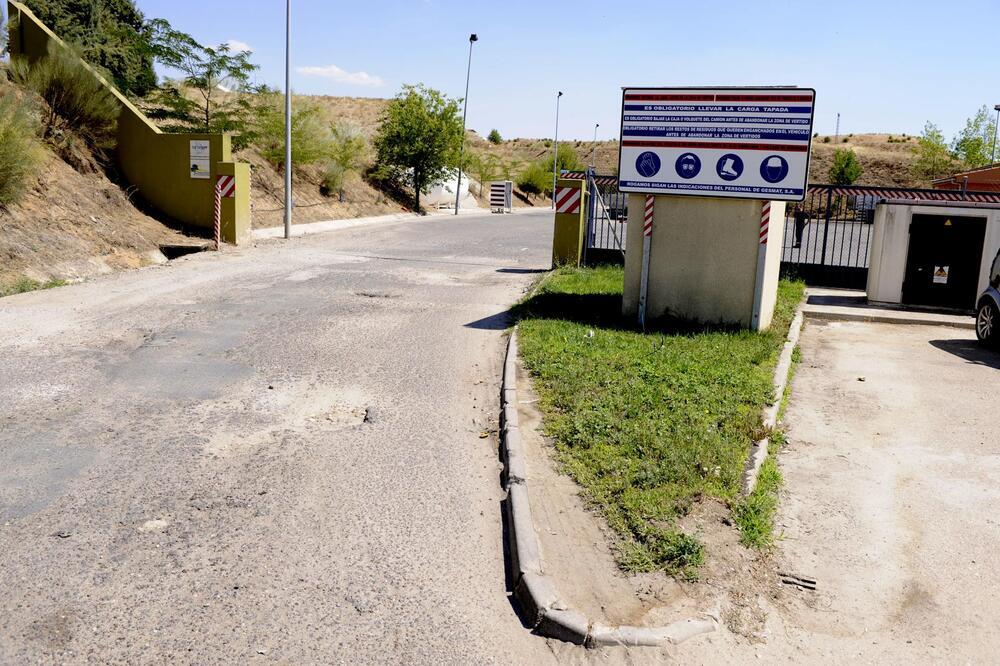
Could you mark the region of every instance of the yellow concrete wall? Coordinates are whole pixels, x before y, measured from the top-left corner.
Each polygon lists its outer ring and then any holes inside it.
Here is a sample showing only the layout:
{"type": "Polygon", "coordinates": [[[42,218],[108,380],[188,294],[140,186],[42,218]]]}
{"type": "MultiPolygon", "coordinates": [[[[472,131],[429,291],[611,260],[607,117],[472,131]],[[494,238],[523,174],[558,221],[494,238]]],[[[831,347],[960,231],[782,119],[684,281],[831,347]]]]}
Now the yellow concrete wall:
{"type": "MultiPolygon", "coordinates": [[[[756,280],[762,201],[693,197],[656,196],[653,234],[651,243],[647,319],[651,320],[668,315],[702,323],[751,324],[756,280]]],[[[637,316],[640,289],[645,195],[629,195],[629,222],[627,226],[625,277],[623,311],[626,316],[637,316]]],[[[772,216],[765,285],[765,295],[762,322],[770,323],[775,301],[783,230],[784,206],[775,202],[772,216]]]]}
{"type": "Polygon", "coordinates": [[[553,239],[553,267],[569,265],[579,266],[582,261],[584,240],[586,228],[587,193],[585,181],[574,179],[560,179],[556,182],[559,188],[566,187],[582,189],[579,212],[570,214],[560,213],[555,213],[553,239]]]}
{"type": "MultiPolygon", "coordinates": [[[[165,134],[109,82],[91,68],[94,75],[121,103],[121,114],[118,119],[117,162],[124,179],[136,188],[141,198],[169,218],[184,225],[211,229],[214,223],[214,185],[218,175],[236,175],[237,201],[245,199],[247,206],[223,205],[223,241],[238,243],[249,239],[251,219],[249,204],[250,184],[249,165],[235,165],[232,161],[230,136],[221,134],[165,134]],[[190,176],[190,140],[209,140],[211,145],[211,173],[209,179],[195,179],[190,176]]],[[[27,7],[13,0],[8,0],[8,15],[10,19],[10,53],[14,56],[24,56],[31,62],[47,55],[50,41],[65,47],[63,42],[35,17],[27,7]]]]}

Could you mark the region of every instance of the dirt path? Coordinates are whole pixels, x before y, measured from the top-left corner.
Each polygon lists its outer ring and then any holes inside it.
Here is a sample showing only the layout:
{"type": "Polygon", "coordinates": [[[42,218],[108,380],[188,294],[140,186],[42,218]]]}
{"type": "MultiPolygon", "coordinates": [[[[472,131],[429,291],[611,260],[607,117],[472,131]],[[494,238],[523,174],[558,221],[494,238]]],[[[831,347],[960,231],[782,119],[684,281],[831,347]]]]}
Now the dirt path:
{"type": "Polygon", "coordinates": [[[978,349],[968,332],[947,328],[838,323],[808,326],[801,341],[803,361],[795,379],[786,422],[790,443],[779,459],[785,479],[778,528],[782,535],[775,556],[775,568],[817,579],[815,593],[782,585],[771,598],[757,599],[768,614],[766,630],[753,641],[724,632],[681,646],[679,657],[693,663],[738,663],[754,657],[766,663],[840,663],[851,661],[882,663],[983,663],[995,661],[1000,645],[1000,596],[1000,559],[996,547],[1000,540],[1000,416],[1000,355],[978,349]]]}

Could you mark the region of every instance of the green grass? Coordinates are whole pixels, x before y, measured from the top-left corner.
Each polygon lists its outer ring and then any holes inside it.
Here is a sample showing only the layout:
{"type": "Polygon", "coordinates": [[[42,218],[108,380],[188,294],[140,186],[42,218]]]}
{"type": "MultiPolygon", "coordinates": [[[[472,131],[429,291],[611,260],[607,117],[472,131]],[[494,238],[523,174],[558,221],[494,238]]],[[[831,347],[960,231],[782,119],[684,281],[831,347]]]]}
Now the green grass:
{"type": "Polygon", "coordinates": [[[43,283],[27,277],[21,277],[13,284],[5,288],[0,288],[0,297],[59,287],[67,285],[65,280],[53,280],[43,283]]]}
{"type": "Polygon", "coordinates": [[[773,396],[772,372],[802,291],[801,283],[781,282],[774,324],[769,332],[757,333],[734,329],[686,326],[678,322],[666,322],[655,332],[642,333],[620,315],[623,269],[606,266],[595,269],[561,269],[540,283],[531,296],[517,307],[523,360],[536,379],[547,434],[555,440],[558,459],[567,473],[581,485],[588,500],[601,511],[620,538],[617,545],[619,564],[628,571],[662,570],[686,577],[695,576],[704,551],[696,535],[682,533],[676,523],[700,497],[709,496],[733,503],[738,499],[741,473],[751,444],[765,435],[760,415],[773,396]]]}

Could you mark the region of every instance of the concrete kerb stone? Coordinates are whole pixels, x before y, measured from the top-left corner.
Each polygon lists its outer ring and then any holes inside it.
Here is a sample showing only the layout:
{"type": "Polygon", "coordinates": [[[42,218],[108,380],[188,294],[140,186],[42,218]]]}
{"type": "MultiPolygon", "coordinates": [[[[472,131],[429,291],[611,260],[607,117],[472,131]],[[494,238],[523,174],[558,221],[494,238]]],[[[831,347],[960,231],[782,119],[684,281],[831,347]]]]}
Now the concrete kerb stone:
{"type": "Polygon", "coordinates": [[[719,624],[718,613],[687,619],[662,627],[608,627],[592,623],[585,615],[568,608],[557,592],[550,578],[543,573],[543,562],[531,513],[527,483],[527,468],[516,413],[517,400],[516,391],[517,328],[510,335],[504,366],[501,392],[504,423],[501,432],[502,455],[506,463],[506,481],[510,555],[514,585],[514,593],[526,620],[537,634],[592,648],[610,646],[657,646],[680,643],[691,637],[716,630],[719,624]]]}
{"type": "MultiPolygon", "coordinates": [[[[794,352],[799,340],[804,321],[804,307],[806,302],[804,299],[800,304],[790,326],[788,334],[773,375],[775,401],[763,410],[763,424],[769,431],[777,427],[780,408],[788,383],[792,367],[794,352]]],[[[768,455],[770,442],[770,437],[766,437],[754,445],[751,449],[741,482],[741,493],[745,498],[754,491],[762,467],[768,455]]]]}

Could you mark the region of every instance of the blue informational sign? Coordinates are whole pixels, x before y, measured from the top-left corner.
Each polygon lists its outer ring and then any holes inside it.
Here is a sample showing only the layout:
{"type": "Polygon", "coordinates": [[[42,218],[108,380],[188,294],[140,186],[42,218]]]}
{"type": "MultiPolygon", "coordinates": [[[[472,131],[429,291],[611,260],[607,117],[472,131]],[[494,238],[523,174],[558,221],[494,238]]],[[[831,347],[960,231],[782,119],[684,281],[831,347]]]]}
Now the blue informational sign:
{"type": "Polygon", "coordinates": [[[806,192],[813,125],[815,90],[799,88],[628,88],[623,91],[623,102],[619,170],[619,187],[622,192],[795,201],[803,200],[806,192]]]}
{"type": "Polygon", "coordinates": [[[636,169],[640,175],[646,178],[652,178],[658,174],[662,167],[662,163],[659,156],[654,152],[647,151],[640,154],[636,160],[636,169]]]}
{"type": "Polygon", "coordinates": [[[678,175],[682,178],[687,179],[691,179],[697,176],[701,170],[701,161],[695,153],[683,153],[677,160],[675,164],[675,168],[678,175]]]}

